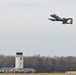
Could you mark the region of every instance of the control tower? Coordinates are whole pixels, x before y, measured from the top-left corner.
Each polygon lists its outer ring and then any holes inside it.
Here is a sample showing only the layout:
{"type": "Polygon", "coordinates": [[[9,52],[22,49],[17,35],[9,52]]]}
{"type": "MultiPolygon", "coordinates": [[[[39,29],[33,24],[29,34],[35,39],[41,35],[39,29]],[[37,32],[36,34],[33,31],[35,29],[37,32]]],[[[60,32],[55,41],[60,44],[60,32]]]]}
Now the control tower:
{"type": "Polygon", "coordinates": [[[15,69],[19,68],[22,69],[23,69],[23,53],[21,52],[17,52],[15,58],[15,69]]]}

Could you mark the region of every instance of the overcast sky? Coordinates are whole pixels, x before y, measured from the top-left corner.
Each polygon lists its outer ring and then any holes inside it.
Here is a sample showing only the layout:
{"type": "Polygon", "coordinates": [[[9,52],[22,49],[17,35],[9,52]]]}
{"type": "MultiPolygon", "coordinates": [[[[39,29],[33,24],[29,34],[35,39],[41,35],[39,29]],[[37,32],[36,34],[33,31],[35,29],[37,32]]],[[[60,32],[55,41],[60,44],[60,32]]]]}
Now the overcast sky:
{"type": "Polygon", "coordinates": [[[25,56],[39,55],[44,56],[76,56],[76,21],[75,23],[76,17],[76,0],[0,0],[0,54],[9,55],[15,55],[16,52],[23,52],[25,56]],[[64,25],[60,22],[54,22],[47,20],[49,19],[51,14],[56,14],[62,18],[65,17],[70,17],[74,20],[72,25],[64,25]]]}

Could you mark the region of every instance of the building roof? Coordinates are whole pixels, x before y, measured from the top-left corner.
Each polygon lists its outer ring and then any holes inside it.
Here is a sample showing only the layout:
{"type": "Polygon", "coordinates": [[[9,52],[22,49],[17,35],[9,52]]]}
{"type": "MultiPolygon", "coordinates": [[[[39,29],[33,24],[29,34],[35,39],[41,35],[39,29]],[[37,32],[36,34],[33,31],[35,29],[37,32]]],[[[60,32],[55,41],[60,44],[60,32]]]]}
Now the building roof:
{"type": "Polygon", "coordinates": [[[36,72],[36,70],[32,68],[14,68],[10,70],[13,71],[18,71],[29,72],[36,72]]]}
{"type": "Polygon", "coordinates": [[[0,73],[2,71],[9,71],[13,68],[11,67],[4,67],[0,69],[0,73]]]}
{"type": "Polygon", "coordinates": [[[16,68],[8,67],[4,67],[0,69],[0,72],[17,72],[15,71],[20,72],[35,72],[37,71],[33,68],[16,68]]]}

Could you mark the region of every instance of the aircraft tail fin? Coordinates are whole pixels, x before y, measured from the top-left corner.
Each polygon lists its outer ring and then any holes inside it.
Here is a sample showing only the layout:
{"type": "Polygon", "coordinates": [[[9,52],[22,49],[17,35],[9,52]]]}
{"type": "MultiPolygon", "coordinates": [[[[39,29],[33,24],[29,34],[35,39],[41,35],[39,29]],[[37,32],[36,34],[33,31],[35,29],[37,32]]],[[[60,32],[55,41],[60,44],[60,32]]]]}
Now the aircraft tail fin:
{"type": "Polygon", "coordinates": [[[71,18],[70,24],[73,24],[73,19],[71,18]]]}

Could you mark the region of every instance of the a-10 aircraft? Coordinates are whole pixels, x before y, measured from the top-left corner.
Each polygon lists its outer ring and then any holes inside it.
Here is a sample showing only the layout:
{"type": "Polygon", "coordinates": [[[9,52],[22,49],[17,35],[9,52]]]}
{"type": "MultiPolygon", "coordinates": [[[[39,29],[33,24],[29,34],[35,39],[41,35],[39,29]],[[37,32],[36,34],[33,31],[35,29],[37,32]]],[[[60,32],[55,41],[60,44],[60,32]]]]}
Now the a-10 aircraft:
{"type": "Polygon", "coordinates": [[[48,19],[52,21],[61,21],[63,25],[64,24],[73,24],[73,19],[71,18],[61,18],[55,14],[49,15],[54,18],[53,19],[49,18],[48,19]]]}

